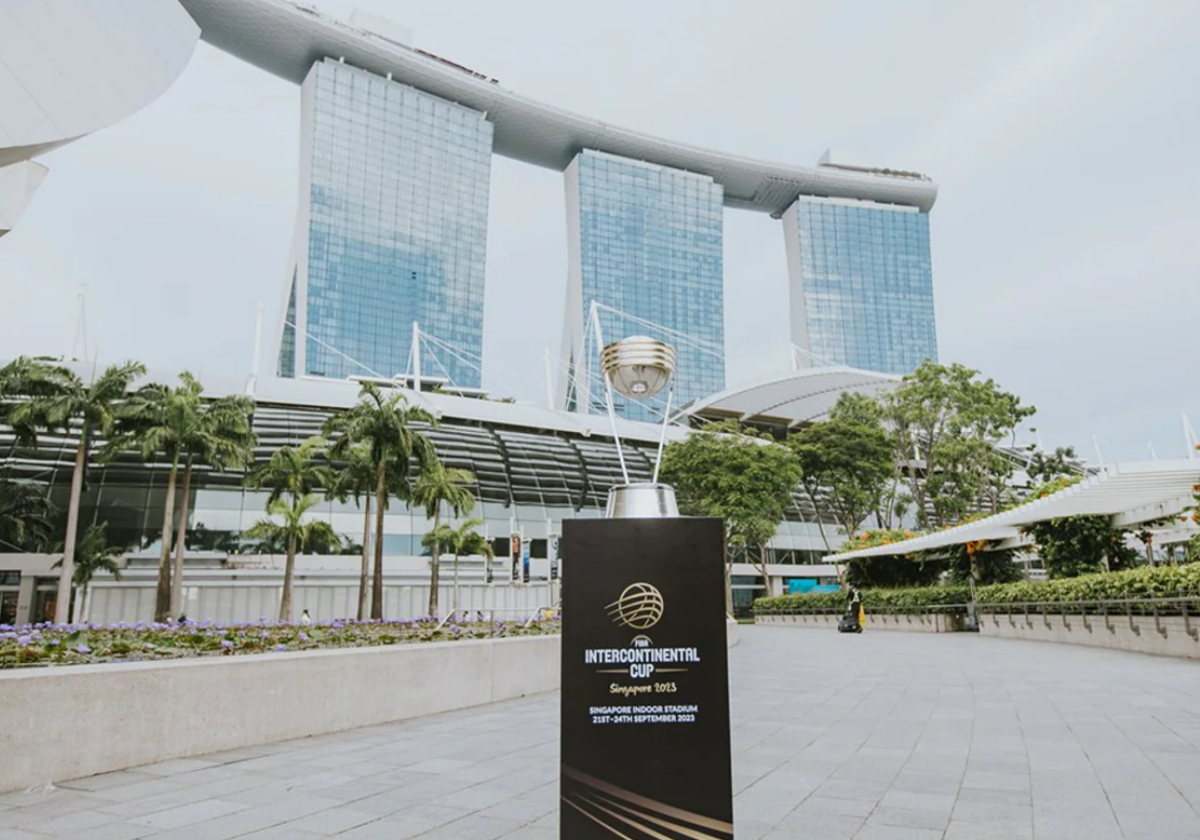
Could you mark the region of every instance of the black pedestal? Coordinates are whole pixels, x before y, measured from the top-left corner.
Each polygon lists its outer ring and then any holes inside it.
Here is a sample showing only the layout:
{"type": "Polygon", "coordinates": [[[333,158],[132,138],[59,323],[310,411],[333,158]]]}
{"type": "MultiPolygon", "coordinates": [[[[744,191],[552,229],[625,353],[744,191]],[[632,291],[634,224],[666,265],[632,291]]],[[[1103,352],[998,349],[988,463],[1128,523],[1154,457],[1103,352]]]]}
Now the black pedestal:
{"type": "Polygon", "coordinates": [[[724,605],[724,551],[722,522],[716,518],[565,520],[561,553],[570,570],[563,577],[563,599],[560,839],[565,840],[650,840],[660,838],[731,840],[733,831],[727,644],[724,605]]]}

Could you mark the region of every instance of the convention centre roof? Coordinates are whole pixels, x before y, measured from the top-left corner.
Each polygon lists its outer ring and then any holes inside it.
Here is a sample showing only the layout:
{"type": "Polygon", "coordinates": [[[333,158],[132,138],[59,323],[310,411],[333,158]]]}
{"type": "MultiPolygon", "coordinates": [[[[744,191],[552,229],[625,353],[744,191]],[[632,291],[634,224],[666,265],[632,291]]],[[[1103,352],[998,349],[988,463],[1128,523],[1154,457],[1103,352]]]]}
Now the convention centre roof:
{"type": "Polygon", "coordinates": [[[781,215],[800,195],[837,197],[911,206],[927,213],[936,201],[937,187],[930,179],[916,173],[844,165],[802,167],[766,162],[671,141],[577,114],[514,93],[486,75],[400,42],[392,31],[389,36],[330,17],[309,6],[300,6],[281,0],[179,0],[201,28],[201,39],[251,64],[299,85],[314,63],[328,56],[482,112],[494,126],[494,151],[503,156],[562,171],[580,150],[589,149],[707,175],[723,186],[726,205],[781,215]]]}
{"type": "Polygon", "coordinates": [[[803,368],[788,375],[730,388],[711,396],[696,401],[683,409],[688,415],[707,420],[735,419],[756,425],[791,427],[825,418],[842,393],[855,392],[874,395],[893,388],[900,382],[900,377],[842,366],[803,368]]]}

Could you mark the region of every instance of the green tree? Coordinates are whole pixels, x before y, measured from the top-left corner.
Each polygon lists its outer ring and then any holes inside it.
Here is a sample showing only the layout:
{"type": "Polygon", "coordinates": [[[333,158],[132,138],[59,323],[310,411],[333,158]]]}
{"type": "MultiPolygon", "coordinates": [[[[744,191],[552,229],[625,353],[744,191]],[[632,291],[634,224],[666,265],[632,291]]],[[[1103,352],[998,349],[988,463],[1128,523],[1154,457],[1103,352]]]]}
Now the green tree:
{"type": "Polygon", "coordinates": [[[80,501],[89,460],[90,443],[96,434],[111,438],[114,432],[117,407],[126,400],[131,383],[145,374],[144,365],[133,361],[111,366],[100,375],[86,382],[70,369],[36,360],[21,359],[5,367],[5,391],[20,398],[5,409],[5,420],[13,428],[19,444],[37,446],[37,432],[43,429],[77,433],[62,563],[54,619],[59,624],[67,620],[72,585],[79,519],[80,501]]]}
{"type": "MultiPolygon", "coordinates": [[[[80,593],[78,606],[70,620],[77,618],[81,621],[87,616],[86,607],[91,582],[96,574],[102,571],[111,574],[118,582],[122,577],[118,560],[125,550],[122,546],[109,544],[106,531],[108,523],[93,523],[87,527],[76,549],[73,577],[73,585],[80,593]]],[[[54,564],[54,568],[62,567],[61,559],[54,564]]]]}
{"type": "Polygon", "coordinates": [[[1136,565],[1139,553],[1125,544],[1125,531],[1112,525],[1111,517],[1104,515],[1080,515],[1047,520],[1025,526],[1022,531],[1033,539],[1050,578],[1066,578],[1099,571],[1119,571],[1136,565]]]}
{"type": "Polygon", "coordinates": [[[349,448],[357,444],[365,444],[375,473],[375,497],[374,582],[371,595],[371,618],[383,618],[383,539],[384,515],[390,495],[407,494],[408,481],[413,461],[420,467],[436,461],[436,453],[430,439],[416,428],[417,424],[435,425],[434,417],[422,409],[408,405],[404,395],[397,392],[386,398],[374,383],[363,383],[356,405],[331,417],[323,427],[324,434],[333,440],[329,455],[338,460],[346,458],[349,448]]]}
{"type": "Polygon", "coordinates": [[[454,553],[454,611],[458,612],[462,606],[458,600],[458,557],[483,557],[485,563],[491,563],[496,554],[492,547],[492,542],[479,532],[479,527],[485,521],[474,515],[455,528],[450,529],[449,549],[454,553]]]}
{"type": "Polygon", "coordinates": [[[13,551],[41,551],[52,540],[54,507],[47,497],[47,487],[33,482],[14,480],[0,475],[0,552],[13,551]]]}
{"type": "Polygon", "coordinates": [[[1053,453],[1048,455],[1040,450],[1034,451],[1026,471],[1031,481],[1042,483],[1049,482],[1057,478],[1083,474],[1082,464],[1072,447],[1060,447],[1055,448],[1053,453]]]}
{"type": "Polygon", "coordinates": [[[883,420],[892,429],[894,458],[905,479],[920,527],[942,527],[957,521],[974,509],[999,510],[1014,467],[1013,460],[997,449],[997,445],[1011,437],[1021,422],[1034,413],[1035,408],[1022,406],[1018,397],[1001,390],[993,380],[978,378],[978,371],[956,364],[945,366],[926,361],[881,400],[883,420]]]}
{"type": "Polygon", "coordinates": [[[855,558],[845,562],[843,577],[845,584],[861,589],[922,587],[934,585],[946,566],[945,561],[920,557],[914,558],[886,556],[855,558]]]}
{"type": "MultiPolygon", "coordinates": [[[[443,504],[447,506],[453,517],[459,517],[472,511],[476,500],[469,486],[475,483],[475,475],[465,470],[447,467],[439,461],[432,461],[422,468],[413,487],[412,499],[426,509],[426,515],[434,520],[432,532],[437,533],[441,524],[441,513],[443,504]]],[[[439,610],[440,560],[442,548],[439,538],[435,538],[431,545],[431,565],[429,615],[436,616],[439,610]]]]}
{"type": "Polygon", "coordinates": [[[183,562],[193,466],[200,464],[222,469],[243,467],[253,459],[254,436],[249,425],[254,402],[246,397],[236,396],[207,401],[202,397],[203,386],[193,375],[183,372],[178,387],[151,384],[138,389],[118,411],[117,434],[106,449],[107,456],[131,446],[137,447],[146,461],[162,454],[169,466],[162,530],[155,614],[158,621],[180,613],[182,604],[183,562]],[[176,527],[175,522],[177,480],[181,462],[185,471],[176,527]],[[173,571],[171,567],[172,535],[177,538],[173,571]]]}
{"type": "Polygon", "coordinates": [[[261,540],[272,545],[282,543],[287,553],[283,591],[281,599],[279,620],[287,623],[293,620],[293,586],[294,564],[297,551],[305,552],[319,545],[335,545],[341,541],[329,522],[322,519],[305,519],[309,511],[320,503],[320,497],[312,493],[299,496],[289,493],[288,498],[278,497],[269,501],[267,508],[268,515],[279,519],[263,519],[253,524],[244,534],[247,539],[261,540]]]}
{"type": "Polygon", "coordinates": [[[244,534],[249,539],[283,539],[286,553],[285,571],[281,598],[279,620],[291,622],[293,611],[293,586],[296,551],[308,547],[317,536],[323,539],[332,528],[327,522],[304,522],[302,516],[318,503],[313,494],[319,488],[330,488],[335,482],[333,472],[322,457],[326,443],[321,437],[310,437],[298,447],[284,446],[272,453],[269,460],[257,463],[246,475],[245,485],[254,488],[270,488],[266,511],[269,515],[283,517],[284,523],[277,526],[269,520],[261,520],[244,534]]]}
{"type": "MultiPolygon", "coordinates": [[[[802,478],[797,456],[788,447],[742,431],[735,421],[726,421],[689,434],[685,439],[670,443],[664,451],[661,472],[664,481],[675,487],[681,512],[690,515],[717,517],[724,519],[727,543],[730,549],[758,550],[758,566],[770,596],[770,580],[766,568],[766,547],[793,501],[793,492],[802,478]]],[[[726,562],[726,611],[733,612],[730,562],[726,562]]]]}
{"type": "Polygon", "coordinates": [[[955,584],[967,584],[973,579],[976,585],[986,585],[1019,581],[1024,577],[1020,569],[1013,561],[1013,552],[1009,550],[987,550],[986,541],[980,541],[953,546],[940,553],[944,558],[951,582],[955,584]]]}
{"type": "Polygon", "coordinates": [[[854,535],[862,523],[879,508],[889,478],[893,472],[892,452],[886,433],[877,425],[866,425],[834,413],[828,421],[810,425],[791,435],[787,441],[796,454],[802,473],[802,485],[816,508],[818,496],[824,493],[824,500],[848,538],[854,535]]]}
{"type": "MultiPolygon", "coordinates": [[[[370,606],[370,549],[372,532],[371,523],[372,497],[376,488],[377,472],[371,457],[370,446],[364,442],[345,447],[342,454],[345,460],[334,465],[334,482],[328,492],[329,496],[343,502],[352,497],[363,512],[363,532],[357,613],[356,617],[360,620],[368,618],[370,606]]],[[[393,483],[385,497],[385,501],[393,495],[404,495],[407,488],[395,486],[395,471],[392,472],[393,483]]]]}

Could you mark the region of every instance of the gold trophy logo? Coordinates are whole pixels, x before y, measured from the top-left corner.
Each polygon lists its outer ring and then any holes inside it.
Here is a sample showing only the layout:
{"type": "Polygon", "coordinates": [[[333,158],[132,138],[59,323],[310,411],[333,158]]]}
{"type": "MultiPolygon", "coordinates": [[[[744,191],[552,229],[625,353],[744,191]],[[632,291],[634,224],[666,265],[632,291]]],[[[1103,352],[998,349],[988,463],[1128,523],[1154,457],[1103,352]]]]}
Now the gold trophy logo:
{"type": "Polygon", "coordinates": [[[608,615],[618,625],[638,630],[646,630],[657,624],[664,613],[664,600],[659,590],[651,584],[640,582],[629,585],[625,588],[618,599],[606,607],[608,615]]]}

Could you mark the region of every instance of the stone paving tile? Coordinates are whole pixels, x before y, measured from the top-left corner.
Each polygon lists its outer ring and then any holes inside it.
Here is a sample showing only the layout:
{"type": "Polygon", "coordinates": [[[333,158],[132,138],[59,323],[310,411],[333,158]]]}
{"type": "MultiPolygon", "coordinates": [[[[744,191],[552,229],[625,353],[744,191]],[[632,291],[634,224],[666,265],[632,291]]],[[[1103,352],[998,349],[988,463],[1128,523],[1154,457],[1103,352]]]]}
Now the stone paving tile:
{"type": "MultiPolygon", "coordinates": [[[[821,629],[745,628],[731,661],[737,840],[1186,840],[1200,839],[1200,671],[1194,663],[1100,650],[956,635],[876,633],[847,637],[821,629]]],[[[544,695],[428,718],[193,758],[0,795],[0,840],[252,840],[334,838],[356,840],[557,840],[557,695],[544,695]]]]}

